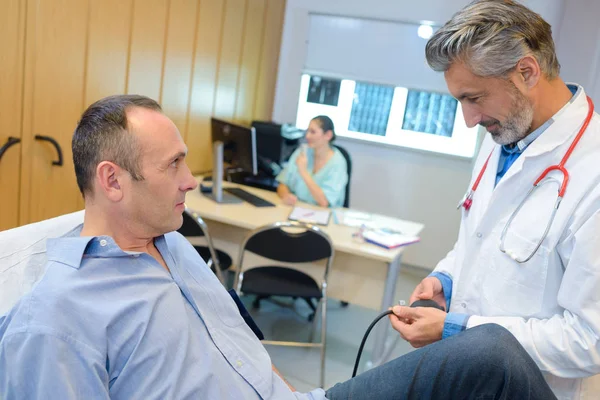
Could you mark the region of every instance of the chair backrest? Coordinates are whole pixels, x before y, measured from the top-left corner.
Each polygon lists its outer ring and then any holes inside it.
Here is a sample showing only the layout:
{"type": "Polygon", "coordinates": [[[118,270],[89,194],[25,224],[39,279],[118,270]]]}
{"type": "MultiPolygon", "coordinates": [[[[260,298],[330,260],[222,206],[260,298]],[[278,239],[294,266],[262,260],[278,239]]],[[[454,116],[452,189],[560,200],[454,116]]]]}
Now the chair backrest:
{"type": "Polygon", "coordinates": [[[338,149],[345,159],[346,160],[347,168],[348,181],[345,190],[345,198],[343,206],[346,208],[349,208],[350,200],[350,187],[352,171],[352,162],[351,157],[348,151],[344,148],[338,145],[334,144],[333,146],[338,149]]]}
{"type": "Polygon", "coordinates": [[[182,215],[183,217],[183,224],[178,230],[178,232],[188,239],[196,237],[205,237],[210,254],[210,261],[214,266],[215,272],[219,280],[224,284],[226,279],[223,275],[221,265],[215,248],[208,230],[208,227],[201,217],[195,212],[186,207],[182,215]]]}
{"type": "Polygon", "coordinates": [[[277,261],[282,262],[297,263],[312,262],[331,257],[333,253],[333,247],[328,236],[318,228],[313,226],[292,222],[284,222],[265,226],[251,232],[242,247],[244,251],[249,251],[257,255],[277,261]],[[285,228],[291,228],[299,232],[285,231],[285,228]]]}
{"type": "Polygon", "coordinates": [[[193,214],[190,210],[186,209],[183,213],[183,222],[182,226],[178,230],[179,233],[186,237],[200,237],[205,236],[205,232],[203,229],[202,225],[198,222],[197,215],[193,215],[193,214]]]}
{"type": "Polygon", "coordinates": [[[78,212],[0,232],[0,315],[10,310],[22,296],[29,292],[44,274],[47,261],[46,252],[46,239],[59,237],[69,232],[83,222],[84,211],[78,212]]]}
{"type": "Polygon", "coordinates": [[[327,259],[323,280],[326,282],[331,264],[334,256],[334,248],[329,236],[317,227],[293,221],[286,221],[267,225],[256,229],[249,233],[240,248],[234,283],[234,288],[237,285],[240,273],[242,272],[244,255],[246,251],[276,261],[288,263],[307,263],[327,259]]]}

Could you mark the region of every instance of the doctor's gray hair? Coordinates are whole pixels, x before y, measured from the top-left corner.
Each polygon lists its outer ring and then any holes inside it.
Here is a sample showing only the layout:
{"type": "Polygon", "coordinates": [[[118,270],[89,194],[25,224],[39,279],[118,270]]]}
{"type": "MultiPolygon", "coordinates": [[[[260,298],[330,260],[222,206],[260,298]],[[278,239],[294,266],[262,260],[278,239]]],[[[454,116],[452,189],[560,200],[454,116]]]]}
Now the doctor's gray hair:
{"type": "Polygon", "coordinates": [[[526,56],[533,56],[537,61],[544,75],[550,80],[559,76],[560,66],[556,55],[551,26],[539,15],[516,1],[510,0],[476,0],[457,13],[431,37],[426,46],[426,59],[432,69],[439,72],[446,72],[455,61],[463,62],[474,74],[484,77],[504,77],[514,69],[519,61],[526,56]]]}

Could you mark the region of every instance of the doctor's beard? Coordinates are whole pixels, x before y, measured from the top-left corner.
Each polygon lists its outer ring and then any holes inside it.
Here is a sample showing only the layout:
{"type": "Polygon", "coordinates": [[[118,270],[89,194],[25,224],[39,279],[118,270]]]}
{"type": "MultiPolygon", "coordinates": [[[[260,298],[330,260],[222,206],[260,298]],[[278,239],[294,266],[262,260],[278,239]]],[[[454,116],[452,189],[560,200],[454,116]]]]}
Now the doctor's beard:
{"type": "Polygon", "coordinates": [[[495,142],[501,145],[516,143],[526,137],[530,132],[534,112],[532,103],[521,93],[513,83],[509,81],[509,83],[512,88],[511,92],[513,99],[511,106],[511,110],[506,120],[502,123],[496,120],[483,121],[479,124],[485,127],[496,125],[498,127],[489,133],[495,142]]]}

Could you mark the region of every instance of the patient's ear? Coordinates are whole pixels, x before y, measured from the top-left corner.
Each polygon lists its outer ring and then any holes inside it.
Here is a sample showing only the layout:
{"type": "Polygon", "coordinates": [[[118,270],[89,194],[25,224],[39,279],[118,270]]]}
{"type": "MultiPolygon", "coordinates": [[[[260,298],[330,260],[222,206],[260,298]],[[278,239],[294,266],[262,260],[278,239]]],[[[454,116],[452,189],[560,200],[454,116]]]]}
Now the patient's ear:
{"type": "Polygon", "coordinates": [[[102,192],[105,197],[111,201],[116,202],[120,201],[123,196],[122,186],[120,180],[124,179],[121,167],[109,161],[103,161],[97,165],[96,171],[97,191],[102,192]]]}

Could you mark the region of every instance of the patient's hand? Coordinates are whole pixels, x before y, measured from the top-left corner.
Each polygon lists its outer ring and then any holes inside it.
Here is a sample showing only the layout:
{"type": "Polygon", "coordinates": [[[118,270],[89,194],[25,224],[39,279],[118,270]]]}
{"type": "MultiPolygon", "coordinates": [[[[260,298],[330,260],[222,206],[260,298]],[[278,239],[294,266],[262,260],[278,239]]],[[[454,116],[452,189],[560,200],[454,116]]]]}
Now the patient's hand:
{"type": "Polygon", "coordinates": [[[287,193],[282,199],[284,203],[284,204],[288,205],[293,206],[296,204],[297,200],[297,196],[294,195],[290,193],[287,193]]]}

